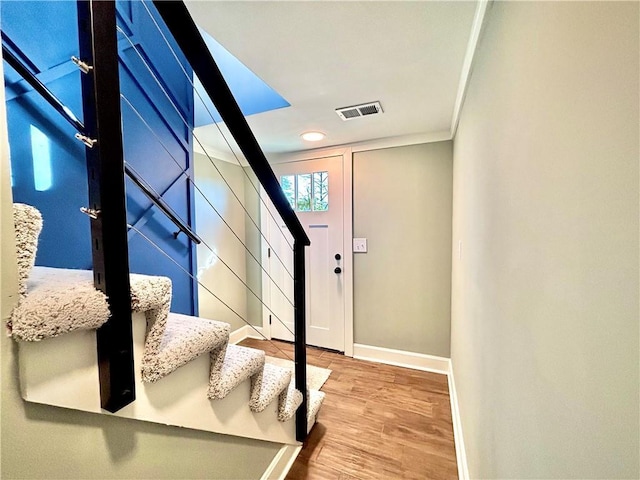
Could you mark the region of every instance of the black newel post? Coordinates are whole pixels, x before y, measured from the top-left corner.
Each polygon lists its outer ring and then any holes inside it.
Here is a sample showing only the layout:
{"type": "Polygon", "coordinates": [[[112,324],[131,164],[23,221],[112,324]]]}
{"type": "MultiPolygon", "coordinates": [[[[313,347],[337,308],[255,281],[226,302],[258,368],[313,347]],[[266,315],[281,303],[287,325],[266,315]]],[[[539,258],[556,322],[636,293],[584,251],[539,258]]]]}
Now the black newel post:
{"type": "Polygon", "coordinates": [[[135,392],[131,308],[128,253],[123,152],[121,124],[120,95],[115,1],[78,0],[79,47],[79,58],[82,69],[81,78],[85,132],[89,201],[86,212],[90,215],[94,279],[95,287],[107,295],[111,313],[110,320],[97,331],[101,407],[111,412],[117,411],[135,400],[135,392]]]}
{"type": "Polygon", "coordinates": [[[295,306],[294,317],[295,345],[294,344],[295,358],[295,386],[303,395],[303,401],[296,413],[296,437],[298,441],[304,441],[307,435],[307,399],[306,362],[306,328],[305,269],[305,244],[295,240],[293,253],[294,255],[294,302],[295,306]]]}

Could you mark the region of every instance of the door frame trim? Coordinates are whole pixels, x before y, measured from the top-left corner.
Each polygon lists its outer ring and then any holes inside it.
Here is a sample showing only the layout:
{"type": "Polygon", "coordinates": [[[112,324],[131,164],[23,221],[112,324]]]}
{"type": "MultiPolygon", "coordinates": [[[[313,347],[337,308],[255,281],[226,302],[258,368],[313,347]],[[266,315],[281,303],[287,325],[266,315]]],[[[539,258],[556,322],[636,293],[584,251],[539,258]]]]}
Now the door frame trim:
{"type": "MultiPolygon", "coordinates": [[[[342,156],[343,160],[343,253],[344,317],[344,342],[345,356],[353,357],[354,351],[353,306],[353,253],[352,249],[353,227],[353,153],[351,147],[340,147],[321,150],[315,150],[307,152],[299,152],[283,155],[279,155],[277,159],[268,158],[270,163],[275,164],[321,159],[329,157],[342,156]]],[[[263,331],[271,331],[263,328],[263,331]]]]}

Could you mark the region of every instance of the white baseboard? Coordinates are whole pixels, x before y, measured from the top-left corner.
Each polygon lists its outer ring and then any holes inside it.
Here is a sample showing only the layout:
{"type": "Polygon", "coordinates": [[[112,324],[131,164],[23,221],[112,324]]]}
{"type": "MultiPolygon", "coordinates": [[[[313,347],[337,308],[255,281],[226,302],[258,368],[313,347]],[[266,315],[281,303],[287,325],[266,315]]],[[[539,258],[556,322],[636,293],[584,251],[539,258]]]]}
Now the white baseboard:
{"type": "Polygon", "coordinates": [[[245,325],[230,333],[229,340],[229,344],[236,344],[247,338],[265,339],[262,335],[262,327],[256,326],[245,325]]]}
{"type": "Polygon", "coordinates": [[[457,394],[451,361],[449,361],[449,371],[448,378],[449,392],[452,416],[453,424],[455,447],[457,460],[459,480],[469,480],[469,474],[461,420],[457,394]]]}
{"type": "Polygon", "coordinates": [[[263,474],[260,480],[284,480],[289,471],[296,459],[302,449],[302,445],[292,445],[284,444],[281,448],[263,474]]]}
{"type": "Polygon", "coordinates": [[[448,358],[379,347],[359,344],[354,344],[353,352],[356,359],[365,360],[397,366],[431,372],[442,374],[448,374],[449,370],[450,362],[448,358]]]}
{"type": "Polygon", "coordinates": [[[354,344],[354,358],[408,368],[443,374],[447,375],[453,424],[455,446],[458,471],[459,480],[469,480],[469,474],[457,394],[451,360],[448,358],[360,344],[354,344]]]}

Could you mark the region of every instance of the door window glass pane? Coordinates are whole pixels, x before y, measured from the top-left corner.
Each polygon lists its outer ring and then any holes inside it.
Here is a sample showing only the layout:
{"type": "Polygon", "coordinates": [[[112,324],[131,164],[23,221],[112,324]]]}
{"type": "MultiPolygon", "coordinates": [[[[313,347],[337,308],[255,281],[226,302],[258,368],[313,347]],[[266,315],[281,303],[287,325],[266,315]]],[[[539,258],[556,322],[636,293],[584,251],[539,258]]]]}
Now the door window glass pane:
{"type": "Polygon", "coordinates": [[[329,207],[328,186],[328,171],[317,172],[294,175],[282,175],[280,178],[281,187],[289,203],[294,210],[304,212],[319,211],[328,211],[329,207]]]}
{"type": "Polygon", "coordinates": [[[297,211],[311,211],[312,187],[312,174],[298,174],[297,177],[297,211]]]}
{"type": "Polygon", "coordinates": [[[291,207],[295,210],[295,175],[285,175],[280,178],[281,187],[291,207]]]}
{"type": "Polygon", "coordinates": [[[325,172],[313,172],[313,211],[328,211],[329,200],[328,195],[328,172],[324,171],[325,172]]]}

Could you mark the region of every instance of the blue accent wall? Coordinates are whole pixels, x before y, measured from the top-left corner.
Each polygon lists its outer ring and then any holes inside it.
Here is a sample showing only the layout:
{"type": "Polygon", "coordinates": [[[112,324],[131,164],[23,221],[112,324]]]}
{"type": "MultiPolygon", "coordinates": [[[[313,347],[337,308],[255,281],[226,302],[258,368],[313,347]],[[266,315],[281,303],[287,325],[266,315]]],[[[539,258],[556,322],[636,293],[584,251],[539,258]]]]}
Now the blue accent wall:
{"type": "MultiPolygon", "coordinates": [[[[151,3],[137,1],[117,1],[118,24],[124,33],[118,33],[122,100],[122,118],[125,159],[162,197],[185,222],[195,227],[193,190],[188,178],[193,172],[192,130],[194,123],[194,106],[191,70],[175,45],[171,44],[178,57],[177,61],[164,38],[171,38],[167,31],[159,31],[156,24],[164,26],[151,3]]],[[[87,185],[84,146],[74,138],[75,130],[63,119],[5,63],[5,78],[14,201],[35,205],[43,213],[44,223],[36,263],[40,265],[70,268],[91,268],[89,219],[78,210],[87,203],[87,185]]],[[[81,119],[80,72],[69,59],[78,49],[76,2],[59,2],[5,1],[1,3],[2,29],[37,70],[38,77],[81,119]]],[[[127,180],[127,220],[167,253],[162,254],[133,230],[129,232],[129,259],[131,272],[169,276],[173,282],[172,311],[197,315],[197,288],[190,276],[196,269],[195,249],[183,233],[174,239],[175,226],[133,183],[127,180]]]]}
{"type": "MultiPolygon", "coordinates": [[[[89,219],[78,210],[87,203],[87,179],[84,145],[74,139],[75,129],[64,120],[5,63],[4,67],[7,102],[8,127],[12,165],[13,201],[35,205],[44,217],[44,227],[40,237],[36,263],[40,265],[73,268],[89,268],[91,264],[90,233],[89,219]],[[50,186],[45,189],[41,181],[41,167],[49,156],[50,186]]],[[[77,19],[75,2],[1,2],[2,29],[15,43],[20,51],[37,69],[39,79],[81,119],[80,72],[68,59],[78,51],[77,19]],[[48,20],[43,26],[43,18],[48,20]]]]}

